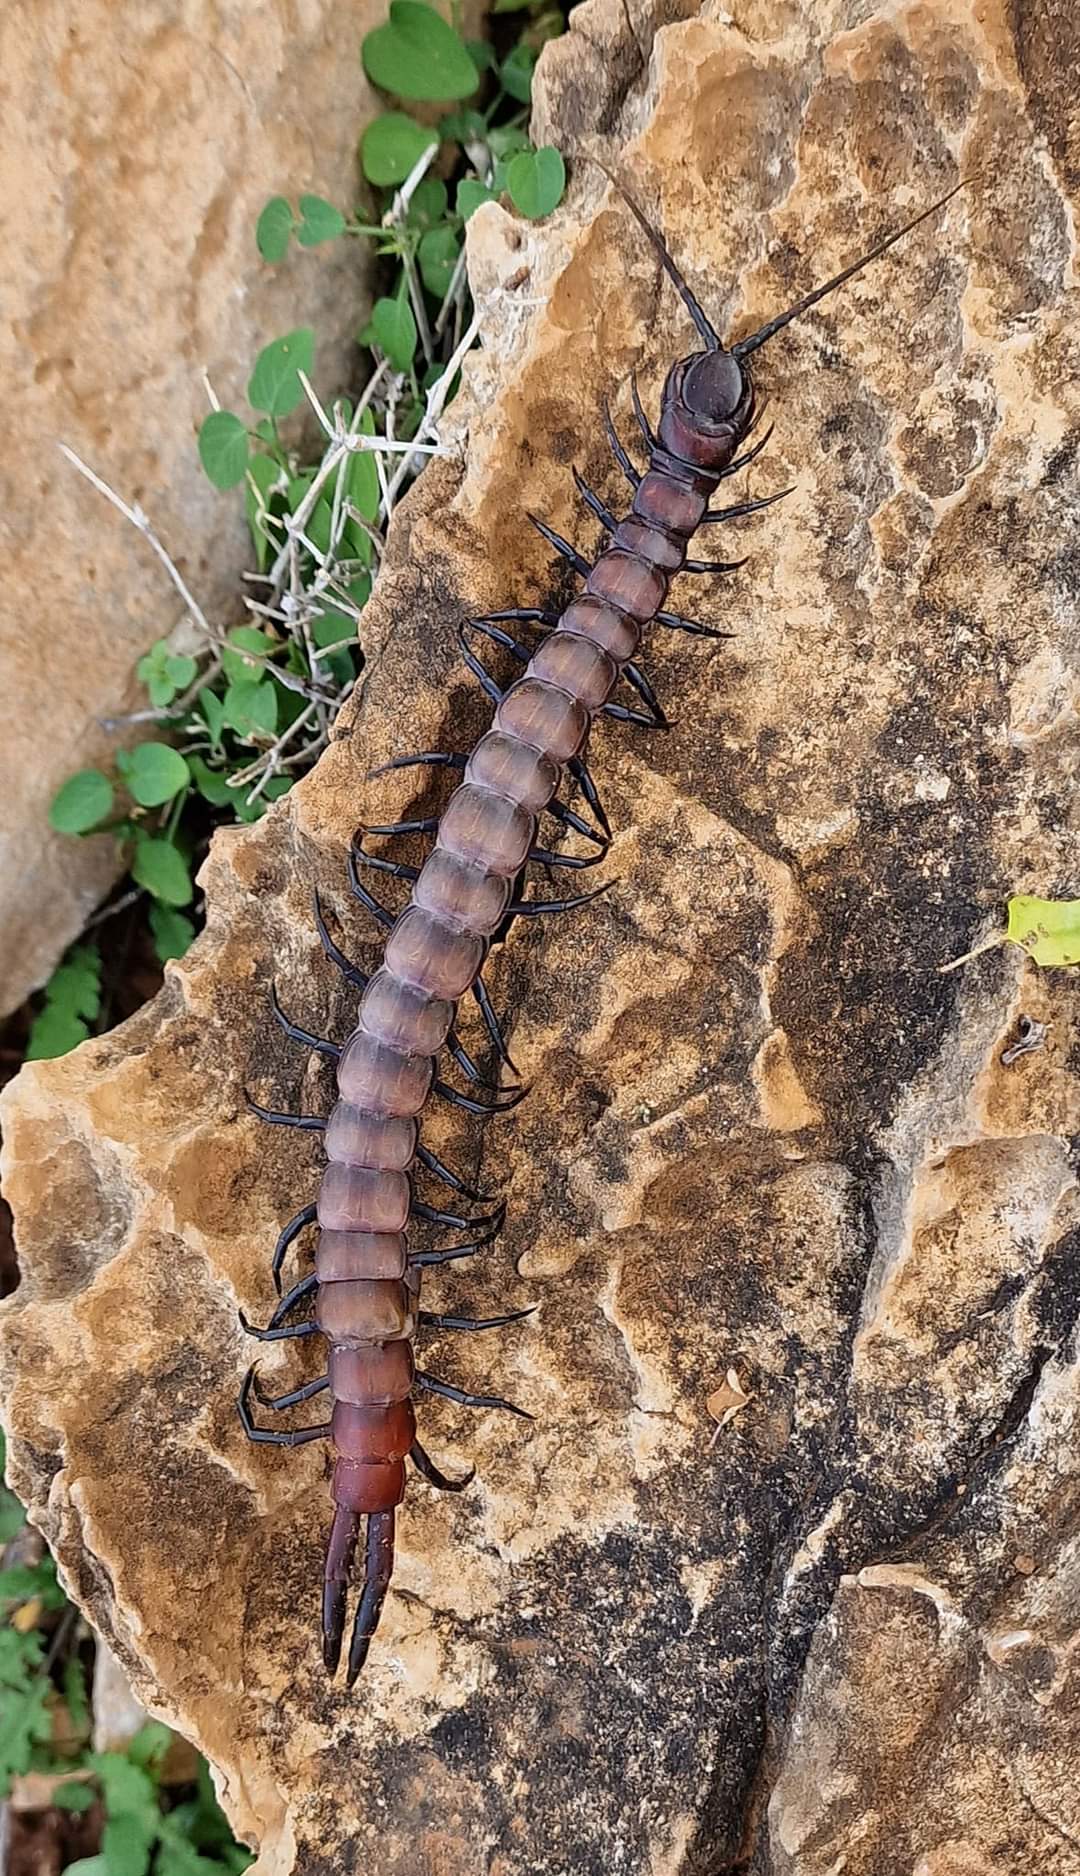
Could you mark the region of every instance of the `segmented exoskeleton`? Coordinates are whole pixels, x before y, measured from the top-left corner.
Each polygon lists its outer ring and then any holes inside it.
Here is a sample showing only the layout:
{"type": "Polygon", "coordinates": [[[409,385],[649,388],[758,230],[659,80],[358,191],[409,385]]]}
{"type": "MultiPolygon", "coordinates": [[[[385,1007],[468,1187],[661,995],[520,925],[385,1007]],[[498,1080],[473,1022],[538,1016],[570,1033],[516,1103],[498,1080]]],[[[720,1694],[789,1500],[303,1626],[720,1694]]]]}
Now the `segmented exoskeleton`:
{"type": "Polygon", "coordinates": [[[380,967],[367,978],[334,945],[316,899],[316,921],[325,952],[362,993],[357,1026],[341,1048],[298,1028],[274,1010],[290,1035],[335,1058],[339,1098],[327,1121],[255,1110],[271,1121],[325,1131],[326,1166],[317,1197],[282,1230],[272,1261],[276,1284],[289,1243],[312,1221],[320,1226],[314,1269],[284,1296],[262,1339],[322,1333],[330,1343],[327,1375],[263,1405],[283,1409],[328,1389],[334,1405],[328,1422],[287,1433],[258,1427],[251,1414],[254,1369],[246,1376],[238,1405],[249,1438],[288,1446],[329,1436],[336,1452],[323,1602],[324,1657],[331,1673],[337,1667],[344,1629],[346,1594],[363,1515],[367,1517],[365,1579],[354,1622],[347,1669],[350,1686],[362,1667],[385,1599],[393,1563],[395,1509],[404,1495],[406,1458],[436,1487],[459,1491],[469,1481],[444,1478],[417,1440],[412,1395],[417,1386],[466,1404],[522,1410],[495,1396],[472,1396],[416,1369],[412,1344],[418,1324],[472,1331],[514,1321],[530,1311],[476,1320],[420,1310],[421,1269],[472,1254],[498,1233],[505,1208],[472,1216],[430,1207],[414,1197],[410,1173],[418,1163],[472,1201],[482,1198],[418,1142],[418,1115],[433,1092],[479,1115],[505,1113],[522,1098],[522,1087],[493,1089],[490,1102],[461,1092],[435,1076],[435,1058],[445,1046],[474,1085],[480,1077],[454,1030],[457,1001],[471,988],[500,1061],[514,1067],[479,975],[487,952],[515,918],[571,909],[595,893],[545,903],[522,897],[527,862],[578,868],[604,856],[611,830],[583,754],[592,721],[599,713],[655,728],[667,721],[636,659],[648,623],[706,637],[728,636],[663,609],[670,581],[680,572],[721,573],[740,563],[688,559],[688,543],[698,527],[763,510],[782,495],[710,508],[718,485],[757,457],[771,432],[740,454],[760,412],[746,360],[774,334],[887,249],[949,199],[947,195],[759,330],[725,348],[658,236],[629,196],[625,198],[693,319],[703,347],[674,364],[664,386],[656,435],[633,388],[635,412],[649,453],[644,474],[633,465],[605,408],[606,436],[633,492],[629,516],[617,519],[575,472],[576,486],[611,539],[591,563],[538,519],[534,525],[584,579],[584,592],[557,615],[540,608],[512,608],[471,622],[525,664],[523,675],[501,692],[461,635],[465,660],[495,705],[494,722],[468,756],[429,751],[388,764],[446,767],[463,775],[441,816],[363,829],[365,835],[435,834],[435,847],[419,869],[367,853],[360,837],[349,860],[352,891],[389,929],[380,967]],[[396,919],[361,884],[361,863],[411,881],[411,901],[396,919]],[[406,1232],[410,1215],[470,1233],[463,1243],[411,1253],[406,1232]],[[594,843],[585,858],[537,846],[538,818],[545,813],[594,843]],[[551,629],[531,653],[502,628],[516,620],[551,629]],[[557,798],[565,774],[577,783],[592,822],[557,798]],[[315,1318],[288,1326],[288,1313],[314,1291],[315,1318]],[[612,701],[619,680],[631,685],[643,709],[612,701]]]}

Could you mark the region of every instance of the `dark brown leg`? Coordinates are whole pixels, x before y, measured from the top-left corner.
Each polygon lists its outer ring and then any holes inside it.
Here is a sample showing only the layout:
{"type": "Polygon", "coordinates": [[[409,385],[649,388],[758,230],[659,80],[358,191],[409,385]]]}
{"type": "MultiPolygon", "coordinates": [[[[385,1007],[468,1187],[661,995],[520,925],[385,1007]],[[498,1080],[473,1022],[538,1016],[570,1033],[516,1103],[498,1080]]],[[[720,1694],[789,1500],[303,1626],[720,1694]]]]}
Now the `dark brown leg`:
{"type": "Polygon", "coordinates": [[[335,943],[326,927],[322,912],[320,897],[316,889],[314,896],[314,916],[317,929],[326,957],[335,964],[344,977],[349,983],[362,990],[367,986],[369,975],[350,961],[335,943]]]}
{"type": "Polygon", "coordinates": [[[476,1468],[471,1466],[466,1475],[459,1480],[450,1479],[438,1468],[418,1441],[414,1441],[410,1454],[415,1466],[428,1483],[439,1490],[457,1493],[463,1491],[476,1475],[476,1468]]]}
{"type": "Polygon", "coordinates": [[[419,1322],[426,1327],[473,1331],[503,1326],[531,1315],[539,1306],[535,1305],[514,1312],[485,1319],[477,1319],[420,1310],[418,1318],[419,1322]]]}
{"type": "Polygon", "coordinates": [[[296,1305],[315,1290],[318,1280],[313,1272],[297,1281],[278,1303],[268,1325],[271,1330],[277,1328],[296,1305]]]}
{"type": "Polygon", "coordinates": [[[576,488],[588,507],[606,531],[613,534],[618,524],[615,517],[582,477],[576,467],[572,467],[572,473],[576,488]]]}
{"type": "Polygon", "coordinates": [[[523,900],[515,903],[513,909],[515,916],[527,917],[567,911],[588,903],[610,890],[614,882],[609,881],[588,893],[574,896],[560,900],[523,900]]]}
{"type": "Polygon", "coordinates": [[[718,510],[707,510],[700,525],[716,522],[721,522],[755,513],[767,508],[784,499],[794,491],[793,486],[767,497],[735,504],[718,510]]]}
{"type": "Polygon", "coordinates": [[[303,1208],[284,1227],[276,1243],[272,1259],[272,1274],[277,1294],[281,1296],[281,1272],[288,1247],[305,1227],[317,1219],[317,1204],[311,1203],[303,1208]]]}
{"type": "Polygon", "coordinates": [[[276,986],[272,984],[271,989],[272,1008],[275,1019],[288,1037],[335,1060],[341,1055],[340,1047],[328,1039],[319,1037],[291,1021],[282,1011],[277,997],[276,986]]]}
{"type": "Polygon", "coordinates": [[[410,1208],[411,1214],[425,1221],[439,1224],[448,1228],[465,1229],[475,1229],[480,1235],[489,1231],[493,1237],[501,1229],[505,1219],[507,1206],[502,1200],[491,1213],[470,1218],[434,1208],[414,1199],[410,1208]]]}
{"type": "Polygon", "coordinates": [[[587,803],[606,835],[610,838],[612,833],[610,823],[604,810],[590,772],[581,757],[574,757],[566,765],[568,771],[580,787],[587,803]]]}
{"type": "Polygon", "coordinates": [[[238,1413],[247,1438],[253,1443],[265,1443],[277,1446],[294,1447],[329,1436],[331,1431],[330,1422],[314,1426],[285,1431],[261,1428],[256,1425],[252,1417],[250,1407],[250,1397],[255,1371],[254,1365],[246,1375],[237,1400],[238,1413]]]}
{"type": "Polygon", "coordinates": [[[416,1371],[416,1384],[423,1389],[434,1393],[460,1404],[478,1407],[505,1410],[517,1416],[531,1419],[536,1418],[530,1412],[501,1397],[495,1396],[474,1395],[422,1372],[416,1371]]]}
{"type": "Polygon", "coordinates": [[[368,770],[368,779],[373,779],[390,772],[416,766],[448,767],[458,769],[464,768],[467,758],[461,754],[445,752],[425,752],[396,758],[368,770]]]}
{"type": "Polygon", "coordinates": [[[396,923],[395,915],[378,901],[362,884],[358,876],[354,852],[350,849],[347,864],[348,877],[351,891],[361,904],[388,930],[396,923]]]}
{"type": "Polygon", "coordinates": [[[472,994],[478,1006],[488,1034],[500,1059],[514,1075],[519,1075],[520,1072],[510,1055],[502,1029],[482,980],[478,978],[472,988],[472,994]]]}
{"type": "Polygon", "coordinates": [[[668,628],[685,632],[692,635],[718,640],[734,638],[735,634],[708,627],[697,622],[689,620],[680,615],[662,610],[655,615],[655,623],[668,628]]]}
{"type": "Polygon", "coordinates": [[[455,1089],[443,1080],[437,1078],[432,1084],[432,1091],[451,1104],[483,1118],[489,1118],[512,1111],[526,1096],[528,1088],[521,1088],[504,1101],[481,1102],[455,1089]]]}
{"type": "Polygon", "coordinates": [[[335,1507],[327,1548],[324,1572],[322,1625],[324,1662],[329,1673],[335,1674],[339,1661],[344,1627],[347,1589],[354,1561],[359,1531],[359,1514],[342,1507],[335,1507]]]}
{"type": "Polygon", "coordinates": [[[561,536],[535,515],[527,511],[527,517],[541,534],[556,551],[570,562],[578,573],[584,577],[591,571],[590,563],[561,536]]]}
{"type": "Polygon", "coordinates": [[[605,428],[610,447],[615,458],[631,486],[636,490],[642,478],[619,439],[611,414],[609,402],[605,399],[602,406],[605,428]]]}
{"type": "Polygon", "coordinates": [[[348,1688],[352,1687],[364,1664],[379,1620],[393,1571],[395,1518],[394,1510],[368,1514],[365,1556],[365,1580],[354,1622],[346,1679],[348,1688]]]}
{"type": "Polygon", "coordinates": [[[276,1397],[266,1396],[260,1388],[257,1377],[254,1381],[252,1390],[256,1398],[262,1406],[277,1411],[305,1402],[329,1388],[329,1376],[325,1375],[300,1387],[276,1397]]]}
{"type": "Polygon", "coordinates": [[[634,410],[636,418],[645,440],[650,449],[654,451],[658,448],[658,441],[644,412],[641,402],[636,380],[636,374],[631,375],[631,391],[634,410]]]}
{"type": "Polygon", "coordinates": [[[487,1202],[493,1195],[484,1194],[466,1184],[430,1150],[418,1145],[416,1151],[416,1157],[422,1165],[456,1191],[476,1202],[487,1202]]]}
{"type": "Polygon", "coordinates": [[[299,1130],[315,1132],[324,1130],[327,1124],[325,1119],[315,1116],[303,1116],[291,1114],[281,1111],[268,1109],[255,1102],[245,1091],[245,1100],[249,1109],[265,1122],[275,1125],[288,1126],[299,1130]]]}

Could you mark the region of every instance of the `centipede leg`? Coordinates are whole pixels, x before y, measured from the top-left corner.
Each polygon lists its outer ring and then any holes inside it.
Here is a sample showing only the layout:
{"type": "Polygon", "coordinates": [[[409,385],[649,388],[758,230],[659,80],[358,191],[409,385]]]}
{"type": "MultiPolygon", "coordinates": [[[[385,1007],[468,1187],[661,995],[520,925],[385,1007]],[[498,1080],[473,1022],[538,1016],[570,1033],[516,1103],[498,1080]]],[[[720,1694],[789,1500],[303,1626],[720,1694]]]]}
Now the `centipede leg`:
{"type": "Polygon", "coordinates": [[[613,534],[618,524],[615,517],[580,474],[576,467],[572,467],[572,473],[576,488],[589,509],[600,522],[606,531],[613,534]]]}
{"type": "Polygon", "coordinates": [[[566,765],[568,771],[579,787],[589,807],[606,835],[611,838],[612,831],[608,817],[604,809],[590,771],[581,757],[573,757],[566,765]]]}
{"type": "Polygon", "coordinates": [[[391,928],[396,922],[395,915],[372,895],[362,883],[357,872],[355,855],[350,847],[347,868],[350,889],[359,902],[386,928],[391,928]]]}
{"type": "Polygon", "coordinates": [[[479,1009],[488,1034],[500,1059],[513,1074],[518,1075],[520,1071],[510,1055],[500,1023],[481,978],[478,978],[472,988],[472,993],[479,1009]]]}
{"type": "Polygon", "coordinates": [[[476,1475],[476,1468],[472,1467],[460,1480],[451,1479],[440,1470],[417,1440],[410,1449],[410,1456],[416,1468],[428,1483],[439,1490],[456,1493],[463,1491],[476,1475]]]}
{"type": "Polygon", "coordinates": [[[374,779],[390,772],[416,766],[446,767],[463,770],[467,759],[463,754],[447,752],[429,752],[395,758],[373,768],[368,771],[368,779],[374,779]]]}
{"type": "Polygon", "coordinates": [[[287,1325],[273,1329],[269,1328],[264,1329],[250,1323],[242,1310],[238,1315],[241,1327],[245,1333],[260,1341],[272,1341],[302,1338],[307,1335],[319,1332],[318,1325],[314,1320],[306,1321],[293,1325],[287,1325]]]}
{"type": "Polygon", "coordinates": [[[528,1092],[527,1087],[515,1092],[506,1101],[487,1103],[476,1100],[451,1086],[443,1080],[437,1078],[432,1084],[432,1091],[452,1105],[457,1106],[474,1115],[487,1119],[512,1111],[525,1097],[528,1092]]]}
{"type": "Polygon", "coordinates": [[[538,517],[527,510],[527,517],[551,546],[571,564],[578,573],[584,577],[592,570],[589,562],[568,542],[538,517]]]}
{"type": "Polygon", "coordinates": [[[732,639],[735,634],[712,628],[674,613],[662,610],[655,615],[654,623],[670,629],[678,630],[693,635],[718,640],[732,639]]]}
{"type": "MultiPolygon", "coordinates": [[[[381,834],[390,832],[395,833],[400,829],[371,828],[358,829],[351,844],[351,854],[357,864],[387,873],[393,877],[413,882],[419,875],[419,868],[406,863],[391,861],[367,852],[363,845],[363,835],[367,832],[381,834]]],[[[405,827],[404,831],[408,832],[415,831],[412,827],[405,827]]]]}
{"type": "Polygon", "coordinates": [[[362,1669],[379,1620],[393,1571],[395,1519],[394,1510],[368,1514],[365,1554],[365,1581],[355,1617],[345,1683],[351,1688],[362,1669]]]}
{"type": "Polygon", "coordinates": [[[706,511],[699,525],[726,521],[759,512],[781,501],[794,492],[794,485],[769,496],[732,505],[725,508],[706,511]]]}
{"type": "Polygon", "coordinates": [[[484,1202],[492,1196],[484,1194],[466,1184],[429,1149],[417,1145],[416,1158],[424,1167],[464,1196],[477,1202],[484,1202]]]}
{"type": "MultiPolygon", "coordinates": [[[[600,863],[606,857],[607,847],[606,842],[604,847],[595,854],[583,856],[556,853],[546,848],[534,847],[529,850],[528,859],[544,865],[572,870],[582,870],[600,863]]],[[[639,713],[627,713],[631,720],[638,720],[639,713]]],[[[651,720],[641,716],[640,721],[644,724],[651,724],[651,720]]]]}
{"type": "Polygon", "coordinates": [[[271,1270],[276,1291],[281,1296],[281,1272],[288,1247],[305,1227],[317,1219],[317,1204],[311,1203],[303,1208],[288,1222],[279,1235],[273,1254],[271,1270]]]}
{"type": "Polygon", "coordinates": [[[544,810],[563,825],[571,828],[596,844],[606,848],[610,843],[609,838],[593,829],[585,820],[558,800],[554,799],[546,805],[544,810]]]}
{"type": "Polygon", "coordinates": [[[329,961],[335,964],[347,982],[363,991],[369,980],[369,974],[363,971],[349,960],[336,944],[330,934],[324,920],[319,893],[316,889],[313,896],[315,923],[325,955],[329,961]]]}
{"type": "Polygon", "coordinates": [[[303,1403],[329,1388],[329,1375],[324,1375],[300,1387],[275,1397],[263,1393],[256,1378],[253,1384],[253,1392],[260,1405],[273,1410],[278,1411],[303,1403]]]}
{"type": "Polygon", "coordinates": [[[654,714],[656,728],[669,729],[671,725],[664,711],[653,687],[637,664],[630,662],[623,667],[623,676],[654,714]]]}
{"type": "MultiPolygon", "coordinates": [[[[740,471],[754,461],[761,453],[767,445],[774,433],[775,426],[771,423],[758,442],[749,450],[735,460],[720,472],[720,480],[727,479],[740,471]]],[[[759,418],[755,416],[755,425],[759,418]]]]}
{"type": "Polygon", "coordinates": [[[250,1396],[256,1371],[254,1364],[246,1373],[237,1401],[237,1408],[245,1434],[252,1443],[261,1443],[287,1447],[295,1447],[330,1435],[332,1425],[329,1421],[315,1426],[289,1430],[278,1430],[259,1427],[253,1419],[250,1406],[250,1396]]]}
{"type": "Polygon", "coordinates": [[[505,1410],[519,1417],[534,1419],[534,1415],[502,1397],[472,1394],[418,1370],[415,1377],[417,1385],[426,1390],[451,1400],[458,1404],[475,1407],[505,1410]]]}
{"type": "Polygon", "coordinates": [[[313,1272],[297,1281],[278,1303],[267,1326],[271,1329],[277,1328],[296,1305],[314,1292],[318,1283],[317,1275],[313,1272]]]}
{"type": "Polygon", "coordinates": [[[410,1268],[422,1268],[435,1267],[472,1255],[492,1242],[497,1234],[497,1230],[490,1230],[484,1234],[463,1244],[410,1255],[408,1261],[410,1268]]]}
{"type": "Polygon", "coordinates": [[[475,1062],[463,1045],[452,1027],[447,1037],[445,1045],[452,1058],[475,1086],[483,1088],[490,1092],[498,1092],[498,1086],[482,1076],[475,1062]]]}
{"type": "MultiPolygon", "coordinates": [[[[532,655],[528,649],[508,633],[502,631],[486,617],[478,616],[468,621],[468,627],[463,626],[459,628],[459,638],[464,646],[462,635],[469,628],[478,630],[487,638],[512,654],[519,662],[528,663],[532,655]]],[[[489,676],[485,669],[484,676],[489,676]]]]}
{"type": "Polygon", "coordinates": [[[496,707],[502,702],[503,691],[469,647],[466,636],[466,628],[463,624],[458,630],[458,637],[466,667],[477,679],[484,693],[496,707]]]}
{"type": "Polygon", "coordinates": [[[573,896],[560,900],[524,900],[514,903],[511,908],[515,916],[532,917],[572,910],[590,902],[610,890],[613,881],[608,881],[587,893],[573,896]]]}
{"type": "Polygon", "coordinates": [[[644,438],[650,449],[654,451],[658,448],[658,441],[646,416],[642,405],[637,385],[636,374],[631,374],[631,393],[635,416],[644,438]]]}
{"type": "Polygon", "coordinates": [[[355,1556],[359,1531],[359,1514],[341,1506],[336,1506],[329,1536],[324,1569],[322,1623],[324,1664],[332,1676],[338,1667],[344,1628],[347,1591],[355,1556]]]}
{"type": "Polygon", "coordinates": [[[325,1119],[317,1116],[304,1116],[266,1108],[257,1103],[245,1092],[246,1104],[251,1112],[268,1124],[291,1127],[298,1130],[315,1132],[324,1130],[327,1124],[325,1119]]]}
{"type": "Polygon", "coordinates": [[[337,1060],[341,1052],[340,1047],[327,1038],[320,1037],[292,1022],[283,1012],[277,998],[276,985],[271,985],[271,999],[273,1014],[280,1027],[289,1038],[333,1059],[337,1060]]]}
{"type": "Polygon", "coordinates": [[[477,1319],[426,1311],[419,1311],[418,1321],[425,1327],[475,1331],[502,1326],[534,1314],[539,1305],[529,1307],[502,1315],[484,1319],[477,1319]]]}
{"type": "Polygon", "coordinates": [[[554,628],[559,622],[559,615],[547,609],[533,607],[523,608],[517,607],[497,610],[481,615],[475,615],[473,623],[480,625],[488,623],[517,622],[543,623],[554,628]]]}
{"type": "Polygon", "coordinates": [[[684,560],[682,571],[693,574],[725,574],[739,569],[748,563],[748,555],[733,561],[706,561],[694,559],[684,560]]]}
{"type": "MultiPolygon", "coordinates": [[[[381,836],[395,837],[434,831],[438,825],[438,816],[429,816],[382,825],[366,824],[357,832],[381,836]]],[[[352,850],[360,858],[371,861],[371,856],[366,855],[361,848],[358,851],[354,840],[352,850]]],[[[407,873],[402,872],[401,877],[408,877],[407,873]]]]}
{"type": "Polygon", "coordinates": [[[502,1200],[492,1213],[467,1217],[429,1206],[419,1201],[412,1201],[411,1214],[427,1222],[436,1223],[450,1228],[463,1229],[471,1228],[482,1234],[496,1235],[505,1221],[507,1205],[502,1200]]]}
{"type": "Polygon", "coordinates": [[[607,438],[615,459],[631,486],[636,490],[642,479],[640,472],[635,467],[620,440],[613,421],[608,400],[604,398],[602,409],[607,438]]]}

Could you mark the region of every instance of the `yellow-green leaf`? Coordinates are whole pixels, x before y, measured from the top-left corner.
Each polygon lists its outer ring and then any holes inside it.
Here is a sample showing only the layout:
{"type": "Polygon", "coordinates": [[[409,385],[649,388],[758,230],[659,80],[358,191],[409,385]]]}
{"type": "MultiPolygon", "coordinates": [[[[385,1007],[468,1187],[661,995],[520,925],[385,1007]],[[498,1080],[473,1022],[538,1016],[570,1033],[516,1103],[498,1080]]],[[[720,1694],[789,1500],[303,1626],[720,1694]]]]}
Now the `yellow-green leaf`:
{"type": "Polygon", "coordinates": [[[1054,901],[1027,895],[1017,895],[1009,900],[1007,938],[1025,949],[1037,964],[1050,967],[1080,964],[1080,900],[1054,901]]]}

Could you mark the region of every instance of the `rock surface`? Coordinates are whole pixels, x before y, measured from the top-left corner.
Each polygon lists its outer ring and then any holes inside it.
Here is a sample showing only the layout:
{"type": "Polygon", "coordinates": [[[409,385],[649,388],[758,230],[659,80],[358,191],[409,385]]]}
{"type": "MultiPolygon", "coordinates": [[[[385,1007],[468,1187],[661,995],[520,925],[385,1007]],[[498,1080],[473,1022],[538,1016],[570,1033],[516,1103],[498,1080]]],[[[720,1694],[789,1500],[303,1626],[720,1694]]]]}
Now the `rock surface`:
{"type": "Polygon", "coordinates": [[[107,763],[115,741],[96,722],[147,702],[133,675],[137,659],[184,616],[182,604],[148,545],[57,453],[64,440],[130,503],[141,503],[211,617],[227,602],[231,622],[246,539],[237,503],[213,491],[198,465],[194,434],[207,409],[204,368],[224,403],[242,404],[250,367],[261,345],[300,323],[316,328],[318,377],[331,366],[335,383],[361,307],[363,259],[356,243],[293,256],[276,270],[255,260],[254,222],[268,195],[314,190],[347,204],[356,188],[356,133],[378,106],[356,56],[360,37],[383,11],[382,0],[246,7],[241,0],[68,5],[62,0],[13,0],[0,20],[0,199],[7,256],[0,337],[6,436],[0,502],[5,579],[0,624],[0,687],[7,704],[0,760],[0,1015],[44,980],[116,872],[113,840],[77,843],[49,832],[46,812],[57,787],[76,769],[107,763]]]}
{"type": "MultiPolygon", "coordinates": [[[[448,1876],[755,1871],[760,1876],[1073,1876],[1080,1871],[1076,1722],[1078,1050],[1074,981],[1000,950],[940,976],[995,921],[1010,890],[1076,895],[1078,325],[1069,286],[1077,162],[1066,8],[754,0],[656,24],[643,10],[591,0],[545,57],[536,129],[575,157],[593,150],[633,179],[716,318],[746,331],[963,173],[981,178],[900,251],[776,340],[758,362],[778,430],[748,482],[754,496],[795,485],[786,503],[718,533],[718,552],[751,559],[728,583],[686,580],[685,608],[738,634],[723,648],[657,633],[648,662],[678,722],[663,738],[604,725],[593,751],[616,836],[607,897],[573,919],[518,930],[490,972],[532,1098],[485,1140],[439,1117],[429,1137],[511,1199],[503,1246],[435,1291],[461,1307],[540,1302],[539,1315],[499,1339],[435,1346],[432,1371],[505,1391],[536,1411],[535,1426],[441,1404],[424,1409],[424,1441],[449,1464],[476,1458],[478,1482],[458,1500],[411,1489],[381,1638],[353,1698],[323,1681],[314,1631],[327,1498],[321,1454],[248,1447],[231,1405],[248,1354],[235,1311],[269,1311],[268,1251],[280,1222],[313,1191],[316,1157],[304,1135],[267,1135],[245,1111],[242,1091],[314,1112],[328,1086],[267,1021],[270,980],[299,1021],[340,1035],[350,1002],[321,958],[308,907],[317,882],[362,961],[373,935],[341,887],[343,847],[354,824],[436,799],[405,776],[366,782],[368,766],[406,747],[465,746],[485,715],[457,657],[455,626],[468,610],[570,590],[523,518],[531,508],[587,545],[569,466],[623,500],[598,419],[605,394],[629,439],[628,373],[639,370],[648,404],[689,337],[686,317],[599,171],[579,162],[567,207],[536,229],[487,208],[471,224],[471,259],[487,330],[454,416],[468,454],[429,471],[396,520],[391,563],[366,618],[367,690],[313,778],[254,830],[218,839],[207,873],[210,927],[151,1008],[71,1058],[23,1073],[7,1100],[7,1178],[26,1274],[5,1321],[5,1388],[14,1481],[139,1690],[209,1751],[236,1827],[261,1845],[259,1870],[448,1876]],[[1043,1048],[1004,1065],[1021,1013],[1049,1024],[1043,1048]]],[[[314,1352],[262,1351],[267,1383],[314,1374],[314,1352]]]]}

